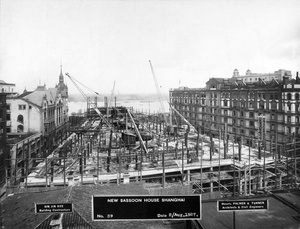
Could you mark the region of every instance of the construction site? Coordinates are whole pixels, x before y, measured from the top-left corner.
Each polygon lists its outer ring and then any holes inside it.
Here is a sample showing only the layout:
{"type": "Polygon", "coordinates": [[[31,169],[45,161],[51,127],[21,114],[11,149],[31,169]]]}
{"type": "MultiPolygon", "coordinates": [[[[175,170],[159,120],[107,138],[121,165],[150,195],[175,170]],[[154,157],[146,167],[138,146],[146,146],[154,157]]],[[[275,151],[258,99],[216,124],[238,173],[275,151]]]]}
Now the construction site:
{"type": "MultiPolygon", "coordinates": [[[[231,133],[225,128],[219,130],[218,135],[206,135],[204,129],[199,126],[195,127],[188,122],[175,108],[170,105],[170,112],[163,112],[154,114],[138,112],[130,108],[116,105],[116,99],[113,95],[115,83],[110,98],[105,97],[104,106],[98,106],[97,97],[91,98],[86,95],[73,77],[66,73],[87,102],[87,109],[85,115],[73,115],[69,117],[70,128],[68,137],[46,158],[26,158],[22,167],[15,166],[7,171],[8,177],[7,193],[15,192],[18,188],[65,186],[69,186],[89,184],[104,185],[112,183],[120,184],[124,183],[141,182],[150,188],[163,188],[173,186],[189,186],[192,193],[206,193],[209,199],[213,194],[217,197],[242,195],[247,196],[259,193],[263,193],[273,189],[280,189],[298,187],[299,183],[299,156],[300,142],[295,141],[278,145],[276,141],[269,141],[267,146],[263,122],[259,127],[256,139],[231,133]],[[180,119],[180,122],[176,122],[176,117],[180,119]],[[174,123],[185,123],[180,125],[174,123]]],[[[161,93],[150,61],[151,69],[157,91],[158,98],[163,109],[161,93]]]]}
{"type": "MultiPolygon", "coordinates": [[[[24,170],[25,177],[8,177],[12,180],[21,180],[20,186],[23,188],[65,186],[91,184],[107,185],[111,183],[124,184],[134,182],[143,182],[148,188],[163,188],[173,186],[189,186],[193,193],[198,193],[221,196],[252,195],[274,189],[297,187],[299,183],[298,158],[297,151],[299,143],[295,142],[284,146],[273,144],[272,151],[266,151],[263,146],[255,147],[243,145],[243,139],[232,135],[228,137],[220,132],[219,138],[214,138],[202,134],[189,124],[181,126],[167,126],[164,120],[164,115],[160,114],[152,115],[137,113],[124,107],[98,108],[89,108],[85,117],[74,117],[70,127],[70,135],[53,153],[46,158],[33,158],[27,159],[35,161],[36,166],[29,169],[25,166],[15,170],[24,170]]],[[[253,146],[258,146],[258,140],[252,138],[253,146]]],[[[13,192],[16,187],[9,185],[7,189],[13,192]]],[[[90,102],[89,106],[94,106],[90,102]]]]}
{"type": "Polygon", "coordinates": [[[17,219],[4,221],[4,225],[9,225],[13,228],[26,222],[29,228],[53,228],[52,225],[75,225],[84,228],[116,228],[148,228],[154,224],[159,228],[227,228],[235,224],[235,210],[232,222],[230,213],[216,211],[217,200],[250,199],[271,201],[273,211],[263,211],[259,214],[249,211],[245,217],[239,219],[244,228],[250,228],[254,225],[263,225],[268,216],[268,224],[278,228],[288,225],[297,225],[299,208],[295,202],[300,194],[291,192],[299,190],[299,156],[300,142],[295,141],[283,144],[265,140],[264,125],[260,125],[256,139],[227,132],[227,128],[219,130],[218,135],[207,134],[201,126],[193,127],[175,108],[170,105],[171,112],[157,113],[153,114],[140,112],[128,107],[112,105],[112,99],[105,99],[104,106],[98,106],[97,97],[91,99],[82,93],[87,102],[87,111],[83,114],[69,116],[69,133],[58,147],[45,158],[22,158],[26,162],[19,167],[17,161],[11,164],[17,165],[7,170],[7,198],[3,206],[10,215],[6,218],[17,219]],[[140,194],[159,196],[168,195],[200,195],[203,206],[203,219],[168,221],[144,221],[126,220],[128,227],[124,227],[124,221],[92,221],[91,197],[97,195],[133,195],[140,194]],[[64,203],[72,203],[75,207],[71,214],[50,214],[46,217],[33,213],[32,203],[64,203]],[[254,218],[256,223],[248,222],[243,221],[254,218]],[[270,216],[271,212],[276,212],[276,216],[270,216]],[[283,209],[283,204],[289,206],[283,209]]]}

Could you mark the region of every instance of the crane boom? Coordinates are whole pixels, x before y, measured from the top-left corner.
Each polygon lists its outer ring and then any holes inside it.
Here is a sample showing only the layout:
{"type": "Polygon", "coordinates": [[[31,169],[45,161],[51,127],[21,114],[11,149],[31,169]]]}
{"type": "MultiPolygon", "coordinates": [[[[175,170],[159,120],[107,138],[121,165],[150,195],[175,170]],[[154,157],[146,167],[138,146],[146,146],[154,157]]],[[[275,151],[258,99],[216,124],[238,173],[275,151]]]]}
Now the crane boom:
{"type": "Polygon", "coordinates": [[[181,115],[170,103],[170,108],[175,111],[176,114],[180,116],[187,125],[189,125],[190,129],[197,133],[197,131],[195,127],[189,122],[185,119],[183,115],[181,115]]]}
{"type": "Polygon", "coordinates": [[[167,116],[166,118],[166,116],[164,107],[161,93],[159,87],[154,71],[151,61],[149,60],[151,70],[155,84],[156,90],[157,90],[157,94],[159,99],[161,109],[163,113],[164,120],[167,126],[168,126],[167,116]]]}
{"type": "Polygon", "coordinates": [[[148,153],[147,149],[140,134],[138,129],[132,116],[129,110],[127,108],[127,113],[128,113],[131,120],[134,126],[135,130],[142,145],[143,149],[144,149],[146,154],[148,153]]]}
{"type": "MultiPolygon", "coordinates": [[[[79,91],[86,101],[89,102],[89,100],[87,96],[83,91],[78,85],[76,82],[78,80],[76,80],[72,77],[68,74],[70,73],[65,73],[75,86],[79,91]]],[[[92,103],[92,107],[96,112],[99,116],[105,123],[108,127],[111,127],[110,123],[108,121],[99,110],[96,105],[92,103]]],[[[96,92],[94,92],[98,95],[100,95],[96,92]]]]}

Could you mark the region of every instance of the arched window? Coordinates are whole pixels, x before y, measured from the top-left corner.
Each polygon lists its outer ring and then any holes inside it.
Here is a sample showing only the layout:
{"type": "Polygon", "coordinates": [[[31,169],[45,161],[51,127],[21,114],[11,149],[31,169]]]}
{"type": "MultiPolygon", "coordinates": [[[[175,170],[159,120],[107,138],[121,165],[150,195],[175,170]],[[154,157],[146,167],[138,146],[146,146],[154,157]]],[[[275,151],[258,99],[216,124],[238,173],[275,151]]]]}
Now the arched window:
{"type": "Polygon", "coordinates": [[[23,115],[18,115],[17,120],[18,122],[23,123],[24,121],[23,115]]]}
{"type": "Polygon", "coordinates": [[[24,131],[24,129],[23,125],[18,125],[17,130],[18,134],[19,133],[24,131]]]}
{"type": "Polygon", "coordinates": [[[287,96],[287,100],[291,100],[291,93],[288,93],[287,96]]]}
{"type": "Polygon", "coordinates": [[[272,110],[276,110],[277,108],[277,102],[276,101],[272,101],[271,104],[271,108],[272,110]]]}

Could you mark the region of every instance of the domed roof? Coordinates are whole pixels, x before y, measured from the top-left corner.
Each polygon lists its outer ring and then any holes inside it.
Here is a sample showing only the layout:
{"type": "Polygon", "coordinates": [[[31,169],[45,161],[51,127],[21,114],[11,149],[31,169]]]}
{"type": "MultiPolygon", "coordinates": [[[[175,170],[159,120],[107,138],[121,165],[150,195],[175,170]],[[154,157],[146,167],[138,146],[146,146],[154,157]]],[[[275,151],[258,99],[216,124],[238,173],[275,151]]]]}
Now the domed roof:
{"type": "Polygon", "coordinates": [[[233,74],[234,78],[235,77],[239,76],[239,71],[236,69],[234,69],[233,74]]]}
{"type": "Polygon", "coordinates": [[[246,75],[248,75],[252,74],[251,70],[248,69],[246,72],[246,75]]]}

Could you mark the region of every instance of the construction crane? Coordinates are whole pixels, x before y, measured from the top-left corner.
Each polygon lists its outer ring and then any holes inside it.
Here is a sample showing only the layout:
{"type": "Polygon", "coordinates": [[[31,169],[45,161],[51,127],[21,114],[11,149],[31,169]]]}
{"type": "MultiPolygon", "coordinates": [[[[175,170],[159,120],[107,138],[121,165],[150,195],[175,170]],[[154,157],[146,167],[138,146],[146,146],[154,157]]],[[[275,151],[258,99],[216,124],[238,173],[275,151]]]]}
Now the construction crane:
{"type": "Polygon", "coordinates": [[[167,119],[167,117],[165,113],[165,110],[162,97],[160,89],[158,84],[157,79],[155,75],[153,67],[151,62],[149,59],[149,62],[151,70],[155,84],[156,89],[160,104],[161,109],[163,114],[164,120],[166,124],[167,127],[171,126],[170,125],[170,124],[167,119]]]}
{"type": "Polygon", "coordinates": [[[129,110],[127,108],[127,112],[132,122],[137,135],[138,135],[139,140],[146,154],[148,154],[148,153],[147,149],[145,145],[138,129],[132,116],[129,110]]]}
{"type": "Polygon", "coordinates": [[[190,128],[190,130],[196,133],[198,132],[196,128],[189,122],[187,122],[189,121],[185,119],[183,115],[181,115],[170,103],[170,107],[179,117],[180,115],[180,117],[190,128]]]}
{"type": "MultiPolygon", "coordinates": [[[[73,77],[70,76],[69,73],[65,73],[65,75],[69,77],[69,78],[75,86],[79,91],[86,101],[89,102],[89,98],[87,96],[83,91],[78,85],[77,83],[78,83],[84,86],[84,85],[77,80],[73,77]]],[[[104,122],[107,126],[111,128],[111,124],[108,121],[99,110],[95,104],[93,103],[91,103],[92,107],[96,112],[99,116],[104,122]]],[[[93,92],[99,96],[99,93],[98,93],[94,91],[93,92]]]]}

